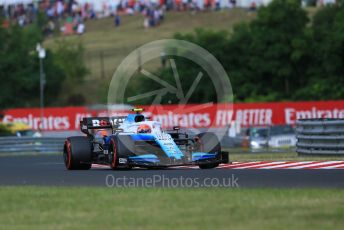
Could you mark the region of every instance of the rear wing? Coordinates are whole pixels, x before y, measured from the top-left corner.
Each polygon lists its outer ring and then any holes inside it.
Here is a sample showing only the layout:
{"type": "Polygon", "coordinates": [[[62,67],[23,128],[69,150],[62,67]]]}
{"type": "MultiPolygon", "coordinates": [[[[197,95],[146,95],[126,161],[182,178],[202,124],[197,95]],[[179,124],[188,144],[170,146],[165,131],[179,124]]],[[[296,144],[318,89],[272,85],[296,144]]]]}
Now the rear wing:
{"type": "Polygon", "coordinates": [[[81,132],[86,133],[84,134],[90,135],[89,130],[92,129],[111,129],[113,130],[118,128],[120,124],[122,124],[127,117],[125,116],[119,116],[115,117],[91,117],[83,118],[80,122],[80,126],[81,132]]]}

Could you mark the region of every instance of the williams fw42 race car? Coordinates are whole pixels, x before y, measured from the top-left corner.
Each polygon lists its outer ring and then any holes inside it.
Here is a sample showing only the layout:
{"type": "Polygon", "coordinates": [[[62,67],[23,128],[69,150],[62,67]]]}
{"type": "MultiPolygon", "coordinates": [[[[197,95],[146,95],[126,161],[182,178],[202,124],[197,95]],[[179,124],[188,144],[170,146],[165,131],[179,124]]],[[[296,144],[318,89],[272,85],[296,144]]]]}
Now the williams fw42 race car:
{"type": "Polygon", "coordinates": [[[151,121],[141,113],[143,109],[133,109],[134,113],[127,116],[115,117],[94,117],[84,118],[80,123],[81,130],[87,136],[78,136],[68,137],[65,142],[63,154],[65,166],[69,170],[86,170],[90,169],[92,164],[108,165],[113,169],[129,169],[133,167],[152,168],[162,168],[176,166],[197,165],[202,169],[208,169],[217,167],[221,163],[228,163],[228,152],[221,152],[221,147],[218,139],[215,134],[208,132],[197,134],[191,139],[187,133],[181,133],[178,127],[174,127],[173,130],[162,130],[160,122],[155,121],[151,121]]]}

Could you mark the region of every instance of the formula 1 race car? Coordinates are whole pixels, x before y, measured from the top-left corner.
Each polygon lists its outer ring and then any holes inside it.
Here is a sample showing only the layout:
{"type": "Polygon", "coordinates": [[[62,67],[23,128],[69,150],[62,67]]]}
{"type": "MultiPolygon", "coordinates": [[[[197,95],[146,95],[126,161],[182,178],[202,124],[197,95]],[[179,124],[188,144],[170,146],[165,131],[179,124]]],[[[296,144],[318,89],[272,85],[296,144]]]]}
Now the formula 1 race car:
{"type": "Polygon", "coordinates": [[[180,132],[179,127],[174,127],[173,130],[162,130],[160,122],[155,121],[151,121],[141,113],[144,109],[133,109],[134,113],[127,116],[115,117],[94,117],[84,118],[80,123],[81,130],[87,136],[75,136],[67,138],[64,145],[63,155],[65,165],[68,170],[85,170],[90,169],[92,164],[97,164],[108,165],[113,169],[130,168],[134,167],[151,168],[162,168],[174,166],[193,165],[197,165],[202,169],[208,169],[217,167],[221,163],[228,163],[228,152],[221,152],[221,147],[218,139],[216,135],[208,132],[197,134],[191,139],[187,133],[180,132]]]}

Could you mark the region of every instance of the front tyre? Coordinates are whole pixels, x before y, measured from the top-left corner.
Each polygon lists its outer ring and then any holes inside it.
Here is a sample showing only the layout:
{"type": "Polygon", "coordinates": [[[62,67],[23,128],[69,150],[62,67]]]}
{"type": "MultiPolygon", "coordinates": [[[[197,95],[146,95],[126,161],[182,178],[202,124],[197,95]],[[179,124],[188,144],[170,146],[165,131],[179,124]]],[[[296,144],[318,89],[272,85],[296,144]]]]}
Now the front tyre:
{"type": "Polygon", "coordinates": [[[134,155],[134,143],[129,135],[114,135],[113,137],[112,135],[109,145],[109,155],[110,155],[109,159],[110,167],[113,169],[131,169],[131,167],[128,161],[126,165],[123,161],[120,165],[120,161],[119,163],[120,158],[127,159],[127,162],[129,157],[134,155]]]}
{"type": "Polygon", "coordinates": [[[117,169],[119,163],[118,158],[118,146],[117,142],[118,144],[117,138],[113,137],[112,139],[111,137],[109,148],[109,153],[111,154],[111,158],[109,159],[111,159],[110,166],[112,170],[117,169]]]}
{"type": "Polygon", "coordinates": [[[199,168],[202,169],[210,169],[215,168],[219,166],[219,163],[212,163],[210,164],[203,164],[199,165],[199,168]]]}
{"type": "MultiPolygon", "coordinates": [[[[219,154],[221,153],[221,146],[218,138],[214,133],[206,132],[205,133],[201,133],[197,135],[196,134],[195,141],[196,139],[197,150],[201,152],[211,153],[215,153],[215,152],[219,154]]],[[[204,164],[200,164],[199,167],[201,169],[210,169],[215,168],[219,166],[219,163],[208,163],[204,164]]]]}
{"type": "Polygon", "coordinates": [[[89,139],[86,137],[81,136],[77,136],[75,137],[71,137],[67,138],[64,145],[63,156],[66,169],[71,170],[87,170],[91,168],[91,145],[89,139]]]}

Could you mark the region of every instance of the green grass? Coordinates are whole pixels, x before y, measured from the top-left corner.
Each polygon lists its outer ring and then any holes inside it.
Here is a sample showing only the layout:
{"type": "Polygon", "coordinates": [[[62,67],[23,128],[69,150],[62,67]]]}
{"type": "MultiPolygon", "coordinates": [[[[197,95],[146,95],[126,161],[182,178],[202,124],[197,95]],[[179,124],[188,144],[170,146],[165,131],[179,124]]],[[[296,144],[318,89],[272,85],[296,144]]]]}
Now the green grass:
{"type": "Polygon", "coordinates": [[[92,188],[11,187],[0,187],[1,204],[0,209],[0,229],[10,230],[15,229],[42,229],[46,230],[53,229],[239,229],[330,229],[342,229],[344,222],[344,190],[306,189],[173,189],[126,189],[92,188]]]}

